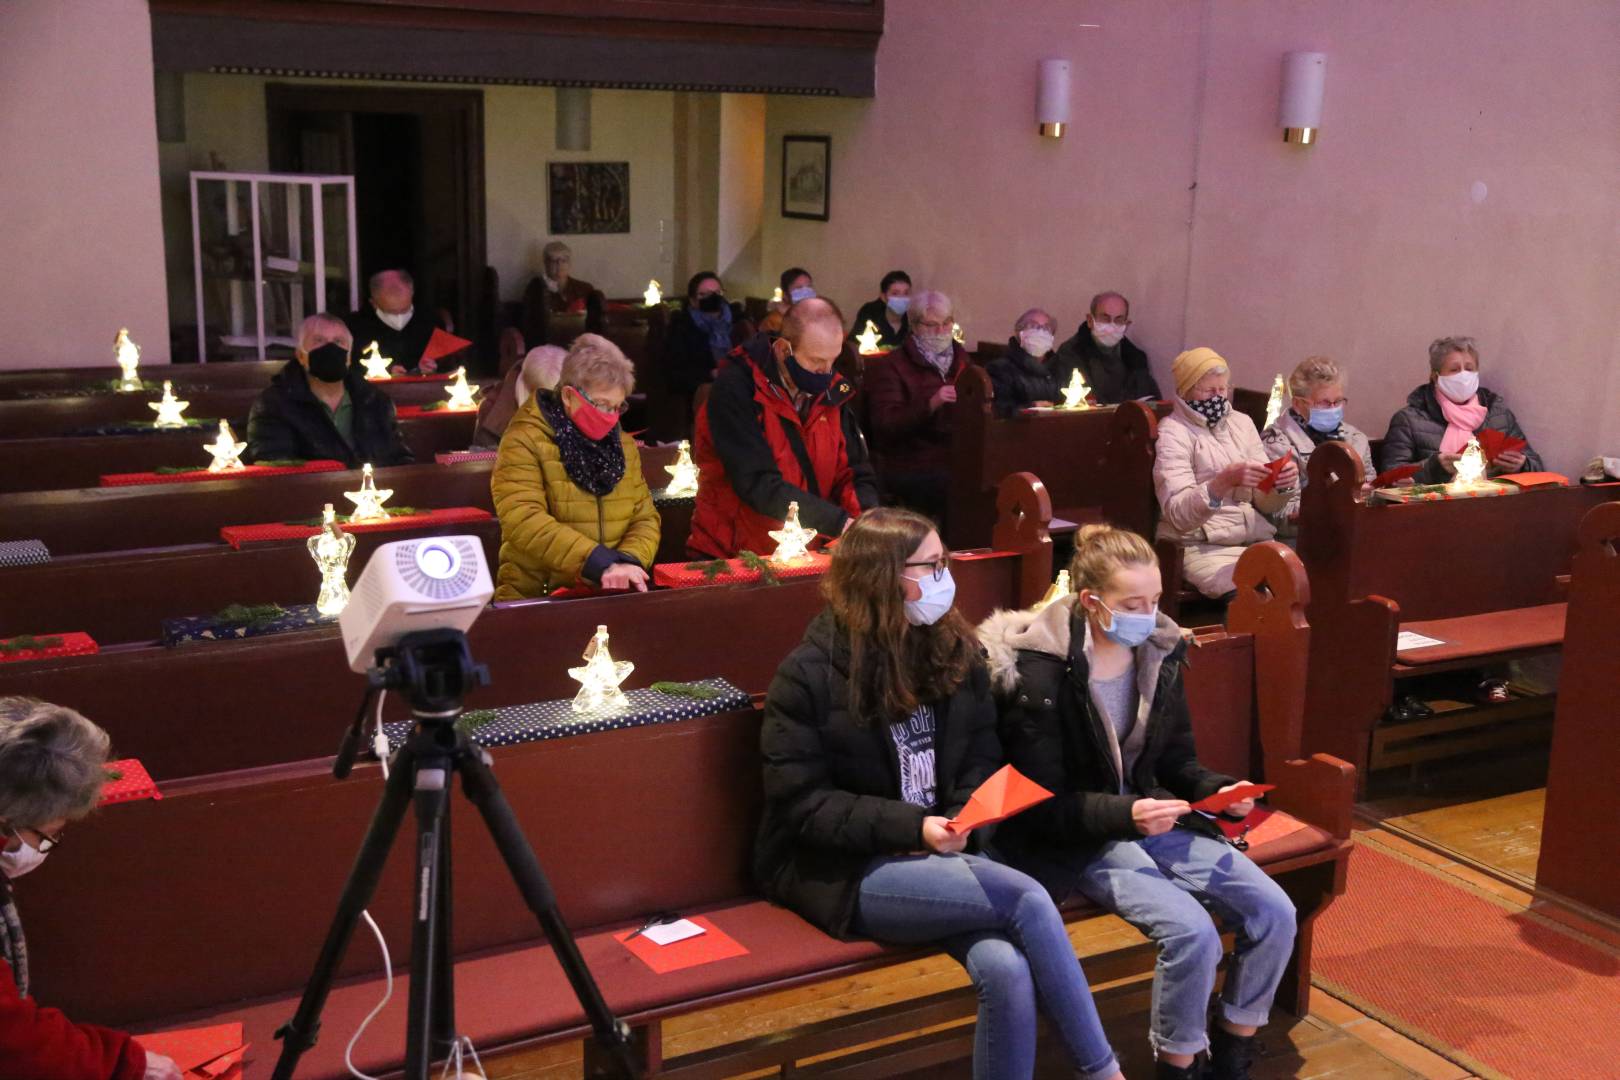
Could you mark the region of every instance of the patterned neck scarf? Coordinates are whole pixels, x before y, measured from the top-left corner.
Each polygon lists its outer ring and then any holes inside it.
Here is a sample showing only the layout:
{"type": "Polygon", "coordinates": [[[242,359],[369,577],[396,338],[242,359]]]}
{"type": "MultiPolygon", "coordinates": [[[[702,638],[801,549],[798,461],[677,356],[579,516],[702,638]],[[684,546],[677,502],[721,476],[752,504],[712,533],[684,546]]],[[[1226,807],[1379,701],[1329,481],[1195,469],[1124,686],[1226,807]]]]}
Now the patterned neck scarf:
{"type": "Polygon", "coordinates": [[[732,347],[731,334],[733,316],[729,305],[723,305],[719,312],[712,315],[703,312],[695,306],[688,309],[694,324],[707,335],[709,347],[717,360],[729,353],[732,347]]]}
{"type": "Polygon", "coordinates": [[[1192,410],[1205,418],[1209,426],[1213,427],[1227,416],[1230,404],[1229,400],[1224,397],[1213,397],[1197,401],[1183,399],[1192,410]]]}
{"type": "Polygon", "coordinates": [[[581,489],[595,496],[605,496],[615,489],[626,472],[626,460],[621,437],[622,425],[617,425],[599,441],[589,440],[569,418],[558,396],[550,392],[537,397],[540,411],[552,428],[566,474],[581,489]]]}
{"type": "Polygon", "coordinates": [[[26,941],[9,885],[0,879],[0,956],[11,968],[19,997],[27,997],[29,992],[29,967],[26,941]]]}

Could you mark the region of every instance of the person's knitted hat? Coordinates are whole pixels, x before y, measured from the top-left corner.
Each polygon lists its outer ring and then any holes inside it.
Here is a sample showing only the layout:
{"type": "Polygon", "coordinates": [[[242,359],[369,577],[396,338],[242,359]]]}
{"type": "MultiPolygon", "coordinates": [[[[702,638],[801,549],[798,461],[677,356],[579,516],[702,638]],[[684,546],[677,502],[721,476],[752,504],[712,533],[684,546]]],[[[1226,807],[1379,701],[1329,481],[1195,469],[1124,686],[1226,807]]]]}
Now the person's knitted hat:
{"type": "Polygon", "coordinates": [[[1227,362],[1210,347],[1198,347],[1186,351],[1177,356],[1172,365],[1172,375],[1174,379],[1178,396],[1185,398],[1204,375],[1218,368],[1229,368],[1227,362]]]}

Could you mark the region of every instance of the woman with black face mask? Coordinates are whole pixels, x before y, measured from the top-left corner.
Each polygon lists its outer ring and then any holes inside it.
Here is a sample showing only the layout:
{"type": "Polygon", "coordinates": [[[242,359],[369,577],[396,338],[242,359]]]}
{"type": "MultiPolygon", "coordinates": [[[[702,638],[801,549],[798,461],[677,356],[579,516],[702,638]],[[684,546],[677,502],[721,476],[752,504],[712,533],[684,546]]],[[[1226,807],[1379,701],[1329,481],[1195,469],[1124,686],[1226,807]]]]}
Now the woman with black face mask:
{"type": "Polygon", "coordinates": [[[742,324],[741,311],[727,301],[721,280],[716,273],[703,271],[689,279],[685,304],[680,312],[671,316],[661,359],[661,367],[669,393],[681,402],[678,412],[678,434],[685,437],[690,431],[691,399],[698,387],[712,381],[718,365],[734,346],[734,327],[742,324]]]}

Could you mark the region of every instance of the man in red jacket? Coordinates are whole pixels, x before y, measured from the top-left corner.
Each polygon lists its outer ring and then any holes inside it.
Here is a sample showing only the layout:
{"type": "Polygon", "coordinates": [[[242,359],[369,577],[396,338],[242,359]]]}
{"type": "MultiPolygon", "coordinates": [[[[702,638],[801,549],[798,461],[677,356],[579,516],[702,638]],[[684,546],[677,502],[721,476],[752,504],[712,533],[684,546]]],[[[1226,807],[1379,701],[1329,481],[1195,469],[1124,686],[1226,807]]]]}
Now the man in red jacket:
{"type": "Polygon", "coordinates": [[[787,311],[780,337],[761,334],[729,354],[695,423],[694,458],[701,479],[687,548],[693,557],[730,558],[745,550],[768,556],[775,546],[768,533],[782,524],[790,502],[798,502],[801,523],[836,538],[860,512],[878,505],[878,492],[863,437],[848,404],[855,387],[833,368],[842,350],[844,323],[837,306],[823,298],[809,298],[787,311]]]}

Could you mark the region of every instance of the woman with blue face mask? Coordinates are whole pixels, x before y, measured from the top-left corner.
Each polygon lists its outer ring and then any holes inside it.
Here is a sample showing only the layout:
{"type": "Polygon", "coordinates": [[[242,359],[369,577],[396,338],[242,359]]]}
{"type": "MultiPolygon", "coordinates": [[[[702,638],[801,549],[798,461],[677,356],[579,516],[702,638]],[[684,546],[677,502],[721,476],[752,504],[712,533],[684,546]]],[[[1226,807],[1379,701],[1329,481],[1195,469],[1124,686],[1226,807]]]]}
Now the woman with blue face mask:
{"type": "MultiPolygon", "coordinates": [[[[997,827],[993,856],[1035,877],[1059,899],[1078,893],[1129,922],[1158,944],[1150,1032],[1160,1079],[1248,1078],[1254,1033],[1264,1024],[1292,949],[1296,926],[1295,909],[1279,886],[1190,809],[1190,803],[1233,787],[1240,781],[1203,767],[1197,759],[1182,677],[1187,646],[1177,625],[1157,610],[1162,588],[1155,552],[1143,537],[1108,525],[1088,525],[1079,532],[1069,574],[1075,593],[1039,610],[995,613],[979,630],[1001,706],[1000,735],[1010,763],[1056,796],[997,827]],[[1238,934],[1236,947],[1212,1029],[1205,1021],[1223,946],[1207,906],[1238,934]]],[[[1246,799],[1225,811],[1234,818],[1248,815],[1254,804],[1246,799]]]]}
{"type": "Polygon", "coordinates": [[[1312,450],[1330,440],[1347,443],[1362,462],[1365,483],[1369,486],[1375,475],[1368,438],[1362,431],[1345,421],[1347,375],[1334,360],[1325,356],[1311,356],[1302,361],[1289,376],[1290,404],[1273,424],[1260,434],[1268,458],[1274,461],[1292,454],[1302,482],[1291,494],[1286,506],[1271,516],[1280,537],[1296,536],[1301,495],[1312,450]]]}
{"type": "Polygon", "coordinates": [[[1045,1013],[1080,1080],[1112,1080],[1121,1076],[1060,915],[1041,885],[1024,874],[969,852],[975,841],[946,829],[976,788],[1002,765],[988,676],[970,626],[956,610],[948,555],[930,521],[910,511],[882,507],[864,514],[843,534],[822,585],[828,607],[811,622],[800,645],[783,661],[767,695],[761,741],[766,802],[755,854],[755,874],[763,893],[840,939],[867,938],[898,945],[938,945],[962,963],[980,992],[973,1075],[984,1080],[1023,1080],[1034,1073],[1037,1013],[1045,1013]]]}

